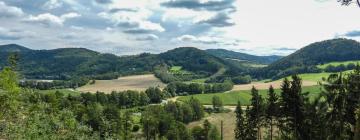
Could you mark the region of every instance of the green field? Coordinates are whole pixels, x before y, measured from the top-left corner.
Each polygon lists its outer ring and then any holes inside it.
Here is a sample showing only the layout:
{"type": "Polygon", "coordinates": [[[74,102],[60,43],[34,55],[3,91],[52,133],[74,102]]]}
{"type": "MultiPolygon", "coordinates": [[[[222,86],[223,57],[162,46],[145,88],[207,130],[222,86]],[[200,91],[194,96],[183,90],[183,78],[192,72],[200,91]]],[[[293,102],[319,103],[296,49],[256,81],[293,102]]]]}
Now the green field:
{"type": "MultiPolygon", "coordinates": [[[[224,105],[236,105],[238,101],[242,101],[240,102],[244,105],[250,105],[251,93],[249,90],[244,90],[246,91],[233,91],[225,93],[204,94],[200,94],[191,96],[182,96],[177,99],[181,101],[186,101],[190,99],[192,97],[199,99],[201,103],[205,105],[209,105],[212,104],[212,98],[214,95],[219,96],[222,100],[224,105]]],[[[303,87],[303,92],[310,92],[309,97],[312,98],[316,97],[321,91],[320,86],[312,86],[310,87],[303,87]]],[[[267,90],[259,90],[261,96],[263,97],[267,97],[267,90]]],[[[278,89],[274,90],[279,94],[280,92],[280,90],[278,89]]]]}
{"type": "Polygon", "coordinates": [[[172,66],[170,69],[170,71],[179,71],[183,68],[180,66],[172,66]]]}
{"type": "Polygon", "coordinates": [[[58,91],[64,94],[65,95],[72,95],[76,96],[80,95],[80,92],[69,89],[54,89],[50,90],[37,90],[37,92],[42,93],[46,94],[44,93],[49,93],[53,94],[57,91],[58,91]]]}
{"type": "Polygon", "coordinates": [[[330,65],[337,66],[341,65],[342,64],[346,66],[347,65],[352,63],[356,65],[356,64],[360,62],[360,60],[356,60],[354,61],[348,61],[336,62],[332,62],[321,65],[317,65],[317,67],[321,69],[325,69],[326,67],[330,65]]]}

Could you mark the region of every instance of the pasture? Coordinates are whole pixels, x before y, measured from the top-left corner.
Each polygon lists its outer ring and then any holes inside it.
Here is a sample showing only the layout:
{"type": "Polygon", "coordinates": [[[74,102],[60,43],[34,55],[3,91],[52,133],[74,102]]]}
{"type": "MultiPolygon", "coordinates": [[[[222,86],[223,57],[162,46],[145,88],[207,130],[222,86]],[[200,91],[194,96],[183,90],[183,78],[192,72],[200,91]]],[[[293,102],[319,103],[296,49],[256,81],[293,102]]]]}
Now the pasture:
{"type": "MultiPolygon", "coordinates": [[[[213,96],[219,96],[223,103],[223,105],[227,105],[231,106],[236,105],[239,100],[242,104],[243,105],[250,105],[251,93],[251,91],[249,90],[241,90],[239,91],[233,91],[222,93],[204,94],[200,94],[188,96],[182,96],[177,98],[177,100],[182,101],[186,101],[193,97],[198,99],[203,105],[211,105],[213,96]]],[[[306,87],[303,87],[303,92],[310,92],[310,94],[308,95],[310,99],[313,98],[315,98],[321,91],[321,87],[319,86],[310,86],[306,87]]],[[[264,98],[268,98],[267,97],[268,90],[266,89],[261,89],[263,90],[259,90],[260,95],[264,98]]],[[[275,92],[278,94],[280,94],[280,89],[276,89],[275,92]]]]}
{"type": "Polygon", "coordinates": [[[162,88],[167,86],[163,83],[157,78],[152,74],[147,74],[145,75],[141,75],[129,76],[121,77],[117,79],[113,80],[96,80],[94,84],[88,84],[82,87],[76,89],[77,91],[84,92],[89,92],[94,93],[98,91],[107,93],[111,93],[113,91],[121,91],[130,90],[145,91],[147,88],[152,87],[156,87],[158,86],[162,88]]]}
{"type": "Polygon", "coordinates": [[[356,64],[360,62],[360,60],[356,60],[352,61],[346,61],[336,62],[332,62],[320,65],[317,65],[317,67],[321,69],[325,69],[326,67],[330,65],[334,66],[338,66],[342,64],[346,66],[346,65],[351,64],[351,63],[356,65],[356,64]]]}

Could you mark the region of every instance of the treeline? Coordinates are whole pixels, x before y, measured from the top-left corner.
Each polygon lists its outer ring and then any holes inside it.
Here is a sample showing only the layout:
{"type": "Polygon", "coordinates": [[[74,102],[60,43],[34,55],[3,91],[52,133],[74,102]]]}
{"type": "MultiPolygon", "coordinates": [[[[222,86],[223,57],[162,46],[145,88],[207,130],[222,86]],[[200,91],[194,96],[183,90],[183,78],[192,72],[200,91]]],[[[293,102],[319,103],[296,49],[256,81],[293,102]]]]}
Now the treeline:
{"type": "Polygon", "coordinates": [[[350,63],[346,65],[342,64],[341,64],[337,66],[331,65],[331,64],[325,67],[324,71],[327,72],[340,72],[348,70],[352,70],[356,68],[356,65],[354,63],[350,63]]]}
{"type": "Polygon", "coordinates": [[[342,139],[355,140],[359,139],[360,122],[360,118],[356,118],[356,109],[359,109],[360,99],[360,67],[358,66],[355,71],[347,75],[339,74],[334,74],[328,77],[326,81],[322,84],[323,90],[321,94],[313,100],[308,98],[308,93],[302,93],[301,79],[297,75],[292,76],[292,81],[285,79],[282,84],[281,89],[281,93],[277,94],[271,86],[269,89],[268,98],[264,99],[254,87],[251,91],[252,96],[251,101],[251,105],[246,108],[245,113],[241,107],[241,103],[239,102],[235,111],[237,120],[236,121],[235,137],[237,140],[260,139],[292,139],[307,140],[316,139],[314,140],[331,139],[338,140],[342,139]]]}
{"type": "Polygon", "coordinates": [[[188,83],[176,82],[174,82],[167,85],[167,86],[164,90],[168,92],[170,95],[175,96],[182,96],[198,94],[209,93],[218,93],[227,91],[232,90],[233,86],[234,85],[230,82],[220,83],[207,84],[193,83],[186,84],[188,83]]]}
{"type": "Polygon", "coordinates": [[[169,72],[170,67],[168,65],[164,64],[160,64],[160,65],[155,66],[153,70],[156,77],[160,79],[162,82],[166,83],[177,82],[186,81],[190,81],[194,79],[198,79],[203,78],[210,76],[210,74],[205,72],[200,72],[194,73],[196,72],[190,72],[190,71],[186,74],[176,74],[169,72]]]}
{"type": "Polygon", "coordinates": [[[77,88],[86,85],[89,81],[89,79],[85,77],[79,77],[69,80],[58,80],[50,81],[32,80],[23,80],[19,82],[19,86],[20,86],[24,88],[30,88],[43,90],[56,89],[73,88],[77,88]]]}

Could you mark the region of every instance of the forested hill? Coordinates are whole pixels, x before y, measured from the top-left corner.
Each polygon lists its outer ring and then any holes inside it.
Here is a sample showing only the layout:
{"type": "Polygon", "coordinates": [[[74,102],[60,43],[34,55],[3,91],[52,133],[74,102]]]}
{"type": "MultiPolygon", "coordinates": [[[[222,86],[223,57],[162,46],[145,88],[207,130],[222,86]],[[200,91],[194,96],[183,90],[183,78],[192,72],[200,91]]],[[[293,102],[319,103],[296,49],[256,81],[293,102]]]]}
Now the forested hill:
{"type": "Polygon", "coordinates": [[[105,54],[82,48],[65,48],[50,50],[33,50],[14,44],[0,46],[0,67],[4,67],[8,56],[11,52],[15,52],[19,54],[19,70],[26,78],[37,79],[68,79],[75,76],[88,76],[93,77],[96,79],[107,79],[116,78],[117,76],[126,75],[148,73],[153,72],[153,68],[158,65],[163,64],[170,66],[181,66],[186,70],[194,72],[201,72],[210,74],[215,73],[222,68],[228,68],[234,71],[240,70],[236,67],[235,67],[221,59],[211,55],[202,50],[194,48],[188,47],[179,48],[159,54],[151,54],[145,53],[138,55],[120,57],[112,54],[105,54]]]}
{"type": "Polygon", "coordinates": [[[269,64],[274,62],[283,57],[281,56],[274,55],[268,56],[257,56],[244,53],[237,52],[223,49],[207,49],[206,52],[215,56],[225,59],[235,59],[240,61],[244,61],[261,64],[269,64]]]}
{"type": "Polygon", "coordinates": [[[262,69],[255,74],[257,76],[263,76],[263,78],[280,77],[288,75],[295,73],[299,73],[316,72],[317,70],[315,66],[316,65],[336,61],[360,60],[360,43],[354,40],[346,39],[334,39],[330,40],[327,40],[319,42],[313,43],[299,50],[292,54],[277,61],[262,69]]]}

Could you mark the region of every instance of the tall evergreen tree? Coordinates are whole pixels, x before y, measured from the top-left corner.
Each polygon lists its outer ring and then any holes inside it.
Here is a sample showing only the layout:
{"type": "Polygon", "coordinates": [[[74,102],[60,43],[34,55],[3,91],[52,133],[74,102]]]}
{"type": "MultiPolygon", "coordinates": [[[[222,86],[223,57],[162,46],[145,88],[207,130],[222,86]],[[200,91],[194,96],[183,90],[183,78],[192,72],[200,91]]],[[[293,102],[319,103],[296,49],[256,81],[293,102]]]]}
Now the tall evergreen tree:
{"type": "Polygon", "coordinates": [[[236,117],[236,126],[234,131],[235,133],[235,139],[238,140],[243,140],[245,139],[247,134],[246,131],[245,119],[244,117],[243,110],[242,110],[240,101],[238,101],[235,111],[236,117]]]}
{"type": "Polygon", "coordinates": [[[359,105],[360,101],[360,68],[359,64],[357,64],[355,70],[349,74],[347,76],[345,81],[346,85],[347,98],[346,99],[346,121],[352,125],[355,125],[356,119],[355,120],[356,113],[355,115],[356,107],[359,105]]]}
{"type": "Polygon", "coordinates": [[[274,139],[273,138],[273,127],[275,122],[277,122],[277,118],[278,118],[280,112],[279,111],[280,107],[278,101],[278,96],[277,96],[273,87],[274,86],[270,86],[268,94],[267,102],[268,104],[266,110],[266,116],[267,122],[270,126],[270,133],[269,131],[270,136],[270,140],[274,139]]]}
{"type": "Polygon", "coordinates": [[[323,86],[325,91],[323,91],[327,102],[328,102],[328,104],[331,109],[327,114],[328,128],[331,133],[329,133],[329,138],[332,139],[349,139],[349,134],[348,136],[347,132],[350,132],[350,127],[346,122],[346,98],[347,98],[346,94],[345,81],[342,74],[338,74],[334,74],[330,75],[323,86]]]}
{"type": "Polygon", "coordinates": [[[250,109],[248,121],[250,121],[247,123],[249,123],[257,129],[256,131],[257,135],[256,137],[257,139],[261,139],[261,134],[260,129],[262,124],[264,112],[264,107],[263,100],[261,96],[260,94],[259,96],[259,92],[254,86],[251,91],[252,98],[251,99],[251,104],[252,108],[250,109]]]}

